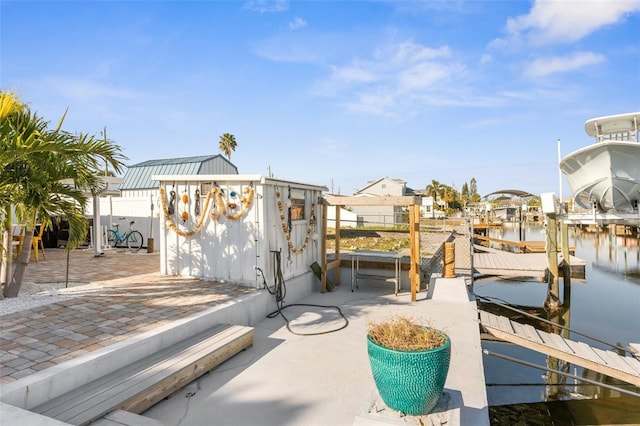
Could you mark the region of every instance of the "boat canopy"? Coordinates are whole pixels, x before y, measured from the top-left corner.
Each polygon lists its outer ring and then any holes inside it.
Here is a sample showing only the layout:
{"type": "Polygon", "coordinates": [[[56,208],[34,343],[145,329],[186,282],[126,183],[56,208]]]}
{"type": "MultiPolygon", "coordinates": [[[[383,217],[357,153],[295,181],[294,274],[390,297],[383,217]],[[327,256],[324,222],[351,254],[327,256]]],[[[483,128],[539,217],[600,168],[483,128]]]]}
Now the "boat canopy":
{"type": "Polygon", "coordinates": [[[482,198],[486,199],[490,196],[495,195],[510,195],[518,197],[523,198],[535,197],[536,195],[530,193],[525,191],[512,189],[505,189],[503,190],[495,191],[486,195],[482,198]]]}
{"type": "Polygon", "coordinates": [[[598,142],[608,140],[627,141],[638,142],[638,128],[640,121],[640,112],[635,112],[601,117],[590,119],[585,124],[585,130],[587,134],[596,138],[598,142]]]}

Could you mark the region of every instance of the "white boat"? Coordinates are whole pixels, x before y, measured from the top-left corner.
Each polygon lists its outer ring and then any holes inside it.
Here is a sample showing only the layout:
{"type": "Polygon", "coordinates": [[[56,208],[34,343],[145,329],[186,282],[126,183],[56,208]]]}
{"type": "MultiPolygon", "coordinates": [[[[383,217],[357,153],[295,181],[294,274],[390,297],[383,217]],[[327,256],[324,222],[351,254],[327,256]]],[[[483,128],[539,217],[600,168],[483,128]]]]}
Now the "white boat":
{"type": "Polygon", "coordinates": [[[601,212],[633,213],[638,211],[638,202],[640,198],[640,143],[638,143],[638,128],[640,120],[640,112],[601,117],[588,120],[585,124],[585,130],[587,134],[596,138],[595,143],[572,153],[563,158],[560,164],[560,169],[566,176],[575,202],[584,208],[591,209],[595,208],[601,212]]]}

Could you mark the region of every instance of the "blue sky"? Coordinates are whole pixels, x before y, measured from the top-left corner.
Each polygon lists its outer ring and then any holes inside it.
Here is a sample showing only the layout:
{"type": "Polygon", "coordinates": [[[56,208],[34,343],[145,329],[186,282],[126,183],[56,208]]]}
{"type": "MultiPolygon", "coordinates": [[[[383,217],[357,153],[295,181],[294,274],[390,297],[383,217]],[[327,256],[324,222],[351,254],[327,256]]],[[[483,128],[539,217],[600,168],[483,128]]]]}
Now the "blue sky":
{"type": "Polygon", "coordinates": [[[106,127],[109,138],[122,146],[130,164],[155,159],[219,153],[219,135],[233,133],[239,145],[230,158],[242,174],[258,174],[322,185],[346,195],[381,177],[400,178],[413,188],[422,189],[434,179],[458,188],[475,177],[481,195],[503,189],[521,189],[534,193],[559,192],[558,138],[563,156],[592,142],[584,131],[584,122],[593,117],[640,111],[640,1],[401,1],[42,1],[0,1],[0,86],[16,91],[38,113],[55,125],[68,107],[65,130],[98,134],[106,127]]]}

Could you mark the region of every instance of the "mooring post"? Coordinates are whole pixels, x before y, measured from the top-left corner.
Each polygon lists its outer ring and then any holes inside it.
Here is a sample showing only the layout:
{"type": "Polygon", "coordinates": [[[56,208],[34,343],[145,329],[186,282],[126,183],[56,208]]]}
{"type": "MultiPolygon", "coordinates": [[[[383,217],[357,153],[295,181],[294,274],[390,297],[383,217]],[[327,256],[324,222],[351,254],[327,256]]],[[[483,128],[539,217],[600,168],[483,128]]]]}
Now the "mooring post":
{"type": "MultiPolygon", "coordinates": [[[[564,262],[568,265],[570,265],[569,238],[568,229],[568,225],[564,219],[560,219],[561,241],[562,253],[564,262]]],[[[562,211],[563,215],[568,213],[567,204],[563,202],[562,207],[562,211]]]]}
{"type": "Polygon", "coordinates": [[[550,213],[546,215],[546,252],[549,271],[548,282],[548,292],[545,304],[548,308],[553,310],[559,308],[559,278],[557,236],[558,233],[556,215],[550,213]]]}

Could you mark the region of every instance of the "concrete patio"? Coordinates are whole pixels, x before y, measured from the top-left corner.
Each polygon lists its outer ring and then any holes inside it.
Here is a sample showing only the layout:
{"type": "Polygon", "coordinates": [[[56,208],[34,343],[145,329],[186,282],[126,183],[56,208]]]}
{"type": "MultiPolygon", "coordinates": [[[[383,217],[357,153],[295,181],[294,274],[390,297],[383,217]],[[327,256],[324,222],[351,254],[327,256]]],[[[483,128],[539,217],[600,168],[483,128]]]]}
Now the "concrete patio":
{"type": "MultiPolygon", "coordinates": [[[[316,291],[298,293],[292,288],[285,302],[305,305],[287,307],[283,312],[290,322],[289,331],[282,316],[266,318],[276,304],[265,290],[244,290],[244,294],[227,294],[216,301],[213,283],[163,277],[151,272],[103,281],[103,297],[120,297],[118,304],[123,309],[136,310],[129,303],[141,303],[152,313],[165,308],[163,317],[138,328],[129,323],[113,330],[118,339],[92,350],[76,348],[70,358],[37,371],[23,373],[18,380],[8,380],[3,384],[0,412],[2,424],[61,424],[54,420],[38,417],[17,408],[11,394],[17,395],[22,382],[34,386],[44,380],[57,380],[70,374],[79,374],[103,356],[124,354],[147,339],[162,338],[163,334],[186,330],[196,321],[234,322],[255,327],[253,347],[237,355],[139,416],[132,416],[124,423],[105,418],[102,424],[229,425],[252,423],[266,425],[329,425],[404,424],[489,424],[476,305],[468,296],[464,277],[432,280],[429,295],[423,290],[412,303],[408,291],[394,296],[392,287],[376,281],[362,283],[356,292],[350,292],[348,268],[343,268],[341,285],[332,292],[322,294],[316,291]],[[369,320],[379,320],[395,314],[409,315],[445,330],[452,338],[452,362],[443,397],[433,414],[422,417],[403,417],[385,407],[378,397],[369,368],[366,350],[366,325],[369,320]],[[296,333],[317,333],[305,337],[296,333]],[[135,294],[134,289],[150,295],[135,294]],[[165,311],[172,306],[176,311],[165,311]]],[[[14,314],[2,316],[2,338],[10,342],[23,342],[27,348],[47,333],[34,333],[26,340],[15,334],[28,327],[34,330],[51,327],[51,316],[30,317],[20,320],[14,314]],[[10,330],[4,325],[10,322],[14,324],[10,330]]],[[[114,309],[114,305],[95,303],[99,295],[94,293],[73,299],[73,306],[66,306],[66,310],[100,316],[100,309],[114,309]]],[[[26,355],[26,350],[9,349],[2,353],[26,355]]],[[[67,325],[77,332],[79,323],[67,325]]],[[[138,322],[147,315],[139,315],[138,322]]],[[[7,368],[3,357],[2,368],[7,368]]],[[[224,286],[216,292],[225,292],[224,286]]]]}

